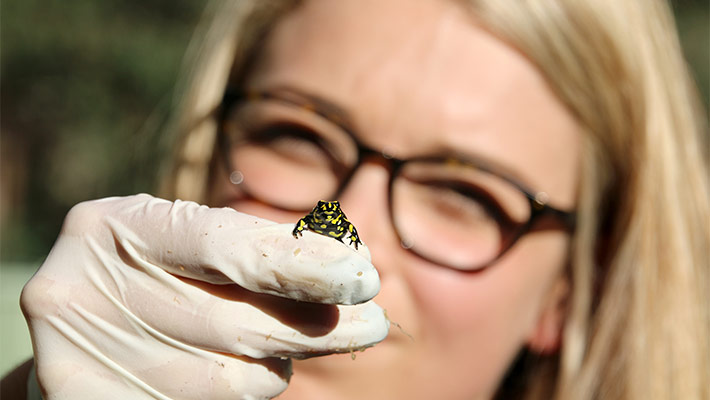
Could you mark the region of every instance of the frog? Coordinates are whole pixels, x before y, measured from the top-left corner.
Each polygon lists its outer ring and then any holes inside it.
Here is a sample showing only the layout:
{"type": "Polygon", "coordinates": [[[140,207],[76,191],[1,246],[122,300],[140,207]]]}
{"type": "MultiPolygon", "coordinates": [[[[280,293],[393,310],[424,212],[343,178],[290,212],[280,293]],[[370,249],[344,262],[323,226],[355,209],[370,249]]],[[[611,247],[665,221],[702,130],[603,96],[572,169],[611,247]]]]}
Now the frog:
{"type": "Polygon", "coordinates": [[[306,215],[298,221],[292,233],[295,238],[301,237],[304,230],[309,230],[322,235],[336,239],[342,243],[347,234],[350,241],[349,245],[354,245],[356,251],[362,243],[355,227],[347,218],[340,206],[339,201],[331,201],[319,200],[316,206],[306,215]]]}

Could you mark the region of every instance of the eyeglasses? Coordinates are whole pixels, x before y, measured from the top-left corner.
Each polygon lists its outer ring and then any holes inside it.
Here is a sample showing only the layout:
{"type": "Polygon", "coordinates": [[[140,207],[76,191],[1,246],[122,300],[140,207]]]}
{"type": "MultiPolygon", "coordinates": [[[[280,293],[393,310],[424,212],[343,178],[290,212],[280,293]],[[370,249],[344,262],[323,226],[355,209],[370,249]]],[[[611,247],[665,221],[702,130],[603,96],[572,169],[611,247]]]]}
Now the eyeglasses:
{"type": "Polygon", "coordinates": [[[534,231],[554,229],[573,231],[575,223],[575,213],[557,209],[547,204],[547,195],[542,192],[534,192],[482,161],[469,158],[445,156],[429,156],[400,159],[369,147],[359,141],[343,116],[325,102],[288,91],[234,93],[229,91],[225,94],[220,117],[220,143],[231,181],[252,198],[282,209],[307,212],[320,200],[335,200],[364,160],[375,158],[388,167],[390,174],[388,188],[389,217],[404,248],[431,262],[458,270],[480,271],[494,263],[524,235],[534,231]]]}

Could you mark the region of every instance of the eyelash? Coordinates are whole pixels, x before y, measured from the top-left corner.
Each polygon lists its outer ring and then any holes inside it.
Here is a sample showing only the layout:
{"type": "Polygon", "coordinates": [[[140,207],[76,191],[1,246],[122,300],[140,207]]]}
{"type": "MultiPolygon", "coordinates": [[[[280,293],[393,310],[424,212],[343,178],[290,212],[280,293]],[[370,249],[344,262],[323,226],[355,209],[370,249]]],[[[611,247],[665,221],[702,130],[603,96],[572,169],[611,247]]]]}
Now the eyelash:
{"type": "Polygon", "coordinates": [[[301,153],[307,157],[325,157],[335,170],[341,166],[337,156],[328,147],[314,130],[301,124],[288,121],[267,122],[261,126],[249,129],[246,135],[247,140],[262,144],[277,143],[281,143],[288,152],[297,156],[301,153]]]}
{"type": "Polygon", "coordinates": [[[320,145],[312,130],[306,127],[296,124],[288,122],[271,122],[258,127],[251,127],[247,133],[247,138],[252,141],[266,143],[278,138],[289,137],[303,139],[320,145]]]}
{"type": "Polygon", "coordinates": [[[487,216],[497,221],[503,225],[514,223],[502,207],[489,192],[480,187],[474,186],[466,182],[452,181],[437,182],[433,185],[446,191],[452,195],[463,197],[467,201],[473,201],[480,204],[485,211],[487,216]]]}

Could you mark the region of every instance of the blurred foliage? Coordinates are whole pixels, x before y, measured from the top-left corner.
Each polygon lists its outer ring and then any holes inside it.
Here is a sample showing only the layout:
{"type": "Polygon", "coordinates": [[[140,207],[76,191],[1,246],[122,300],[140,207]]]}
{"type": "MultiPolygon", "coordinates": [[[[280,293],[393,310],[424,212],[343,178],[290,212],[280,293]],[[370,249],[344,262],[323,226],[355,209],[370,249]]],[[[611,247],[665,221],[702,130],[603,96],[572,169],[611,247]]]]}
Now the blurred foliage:
{"type": "Polygon", "coordinates": [[[683,50],[701,94],[706,110],[710,110],[710,0],[672,0],[679,33],[683,50]]]}
{"type": "Polygon", "coordinates": [[[3,0],[0,29],[0,86],[2,125],[2,230],[0,254],[2,260],[36,260],[44,256],[56,237],[64,215],[73,204],[88,199],[146,191],[151,191],[160,154],[158,134],[172,103],[172,90],[189,40],[204,6],[203,2],[187,0],[151,0],[131,1],[109,0],[3,0]]]}
{"type": "MultiPolygon", "coordinates": [[[[158,134],[171,105],[171,93],[188,42],[205,2],[186,0],[100,0],[2,0],[0,29],[0,93],[2,169],[0,261],[39,261],[47,252],[58,233],[63,217],[71,206],[86,199],[151,191],[158,159],[164,150],[158,134]]],[[[709,97],[708,62],[710,13],[707,0],[677,0],[673,2],[684,47],[707,105],[709,97]]]]}

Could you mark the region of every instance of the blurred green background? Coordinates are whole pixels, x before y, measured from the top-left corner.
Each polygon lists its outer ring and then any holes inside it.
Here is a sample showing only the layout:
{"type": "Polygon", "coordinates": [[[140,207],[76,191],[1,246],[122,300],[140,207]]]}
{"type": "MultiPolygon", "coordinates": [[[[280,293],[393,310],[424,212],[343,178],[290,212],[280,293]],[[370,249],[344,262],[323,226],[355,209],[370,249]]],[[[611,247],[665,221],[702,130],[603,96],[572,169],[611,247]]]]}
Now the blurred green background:
{"type": "Polygon", "coordinates": [[[41,263],[56,238],[64,216],[72,205],[87,199],[152,191],[159,157],[166,147],[159,134],[172,104],[172,92],[184,53],[206,2],[190,0],[2,0],[0,11],[0,184],[0,375],[31,354],[29,336],[18,306],[19,291],[41,263]]]}
{"type": "MultiPolygon", "coordinates": [[[[172,104],[172,92],[186,47],[204,6],[204,2],[185,0],[72,0],[3,0],[0,6],[0,273],[0,375],[31,353],[29,338],[18,305],[20,288],[42,262],[58,233],[64,216],[72,205],[88,199],[153,191],[159,157],[168,146],[159,136],[172,104]]],[[[709,103],[710,13],[708,0],[678,0],[673,3],[685,52],[707,107],[709,103]]]]}

